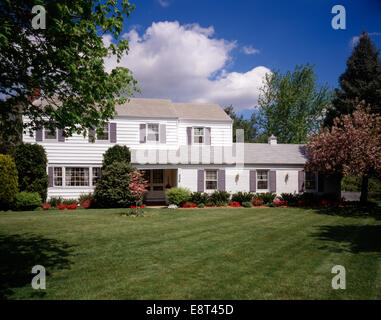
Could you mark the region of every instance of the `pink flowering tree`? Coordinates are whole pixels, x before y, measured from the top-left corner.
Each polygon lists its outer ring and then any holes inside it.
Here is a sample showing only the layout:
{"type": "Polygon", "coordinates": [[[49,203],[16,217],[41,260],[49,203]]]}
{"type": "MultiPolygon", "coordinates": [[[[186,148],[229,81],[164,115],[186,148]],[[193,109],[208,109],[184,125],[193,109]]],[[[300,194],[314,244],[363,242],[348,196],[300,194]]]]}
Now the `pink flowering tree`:
{"type": "Polygon", "coordinates": [[[308,161],[306,166],[308,170],[331,174],[363,176],[360,201],[363,203],[367,201],[368,191],[368,179],[370,175],[376,174],[380,174],[381,170],[381,116],[378,114],[373,114],[369,113],[369,109],[364,108],[360,103],[352,114],[343,115],[335,119],[333,127],[329,130],[327,129],[323,130],[318,134],[311,136],[307,144],[307,153],[308,161]]]}
{"type": "Polygon", "coordinates": [[[135,199],[135,205],[136,203],[135,210],[136,215],[138,212],[138,206],[142,204],[143,196],[144,193],[148,191],[146,188],[147,188],[147,182],[143,177],[143,173],[137,170],[134,171],[128,174],[130,181],[129,188],[131,193],[135,199]]]}

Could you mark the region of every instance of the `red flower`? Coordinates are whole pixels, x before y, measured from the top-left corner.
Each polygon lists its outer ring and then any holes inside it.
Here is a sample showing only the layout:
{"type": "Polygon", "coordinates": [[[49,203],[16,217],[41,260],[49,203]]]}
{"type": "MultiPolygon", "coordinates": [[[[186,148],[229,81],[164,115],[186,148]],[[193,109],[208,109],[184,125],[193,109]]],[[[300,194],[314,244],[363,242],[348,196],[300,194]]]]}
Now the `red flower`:
{"type": "Polygon", "coordinates": [[[232,201],[228,204],[232,207],[241,207],[240,203],[236,201],[232,201]]]}
{"type": "Polygon", "coordinates": [[[42,210],[47,210],[51,208],[51,205],[47,203],[43,203],[42,208],[44,209],[42,210]]]}

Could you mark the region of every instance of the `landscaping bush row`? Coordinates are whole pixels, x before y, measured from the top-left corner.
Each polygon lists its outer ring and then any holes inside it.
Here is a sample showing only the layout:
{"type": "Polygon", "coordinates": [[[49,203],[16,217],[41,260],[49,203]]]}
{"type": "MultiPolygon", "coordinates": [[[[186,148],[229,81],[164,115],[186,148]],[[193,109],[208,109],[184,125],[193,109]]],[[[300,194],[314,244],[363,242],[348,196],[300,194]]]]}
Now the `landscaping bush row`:
{"type": "Polygon", "coordinates": [[[169,204],[175,205],[179,207],[183,207],[185,203],[187,208],[194,204],[198,207],[202,206],[238,206],[251,207],[252,205],[257,206],[272,203],[276,196],[276,193],[261,193],[255,194],[247,192],[237,192],[232,195],[228,192],[224,191],[215,191],[211,194],[198,192],[192,192],[188,189],[178,187],[169,189],[166,193],[169,204]]]}

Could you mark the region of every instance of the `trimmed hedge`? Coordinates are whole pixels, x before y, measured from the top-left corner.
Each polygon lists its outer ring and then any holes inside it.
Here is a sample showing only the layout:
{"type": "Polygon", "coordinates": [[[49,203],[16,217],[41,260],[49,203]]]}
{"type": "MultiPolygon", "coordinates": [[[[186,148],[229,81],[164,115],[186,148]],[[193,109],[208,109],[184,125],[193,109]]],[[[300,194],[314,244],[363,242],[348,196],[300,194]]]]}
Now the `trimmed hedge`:
{"type": "Polygon", "coordinates": [[[131,154],[129,149],[127,146],[115,145],[111,147],[104,153],[103,158],[103,169],[110,165],[114,162],[124,162],[128,164],[130,163],[131,159],[131,154]]]}
{"type": "Polygon", "coordinates": [[[1,209],[8,209],[12,204],[15,198],[18,191],[18,172],[14,161],[11,156],[7,155],[0,154],[0,205],[1,209]]]}
{"type": "Polygon", "coordinates": [[[135,204],[135,200],[129,188],[130,180],[129,174],[136,170],[135,168],[125,162],[118,162],[116,161],[109,165],[103,170],[101,178],[95,187],[94,198],[95,206],[102,208],[128,207],[135,204]]]}
{"type": "Polygon", "coordinates": [[[18,210],[27,211],[36,209],[37,207],[41,207],[42,201],[41,197],[40,197],[39,193],[35,192],[27,192],[23,191],[18,193],[17,194],[15,200],[15,208],[18,210]]]}
{"type": "Polygon", "coordinates": [[[18,172],[18,177],[19,191],[38,192],[43,201],[45,201],[47,196],[47,191],[49,179],[46,172],[47,160],[46,152],[42,146],[37,144],[23,143],[15,148],[14,155],[15,162],[18,172]]]}
{"type": "Polygon", "coordinates": [[[166,194],[169,204],[174,204],[180,207],[185,203],[190,201],[191,199],[192,194],[190,190],[186,188],[176,187],[166,190],[166,194]]]}

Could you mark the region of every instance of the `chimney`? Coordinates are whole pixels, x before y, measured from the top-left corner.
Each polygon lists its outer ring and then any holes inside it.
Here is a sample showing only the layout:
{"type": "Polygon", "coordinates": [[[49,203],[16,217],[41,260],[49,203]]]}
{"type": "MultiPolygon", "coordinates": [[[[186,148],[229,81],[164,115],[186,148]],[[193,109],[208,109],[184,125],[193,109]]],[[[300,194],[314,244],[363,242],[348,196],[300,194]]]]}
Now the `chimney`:
{"type": "Polygon", "coordinates": [[[277,145],[277,138],[273,135],[271,135],[268,139],[268,144],[273,145],[277,145]]]}

